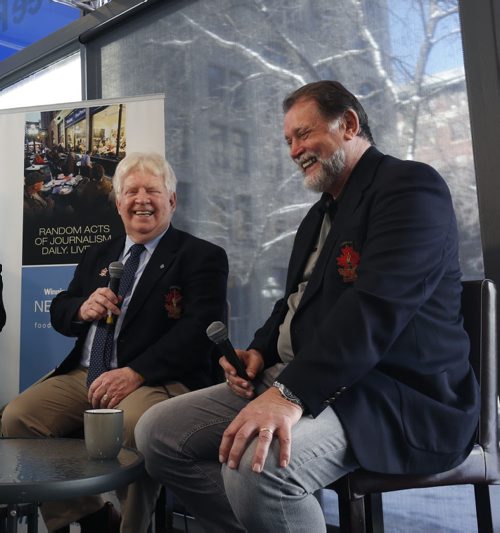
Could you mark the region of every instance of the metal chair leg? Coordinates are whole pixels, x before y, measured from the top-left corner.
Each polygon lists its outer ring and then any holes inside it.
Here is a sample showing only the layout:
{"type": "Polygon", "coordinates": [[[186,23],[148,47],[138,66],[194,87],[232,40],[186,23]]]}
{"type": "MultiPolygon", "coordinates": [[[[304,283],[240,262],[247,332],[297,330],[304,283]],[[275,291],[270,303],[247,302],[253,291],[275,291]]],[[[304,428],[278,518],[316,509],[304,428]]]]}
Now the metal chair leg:
{"type": "Polygon", "coordinates": [[[476,513],[478,529],[478,533],[493,533],[493,526],[491,505],[490,492],[490,485],[474,485],[474,489],[476,506],[476,513]]]}
{"type": "Polygon", "coordinates": [[[382,494],[378,493],[374,493],[365,496],[365,518],[366,528],[368,533],[384,533],[383,505],[382,502],[382,494]]]}
{"type": "Polygon", "coordinates": [[[365,503],[364,498],[359,498],[352,500],[339,496],[339,513],[340,531],[343,533],[366,533],[365,512],[365,503]]]}
{"type": "Polygon", "coordinates": [[[155,533],[167,533],[167,512],[166,508],[167,506],[166,495],[166,491],[165,487],[162,487],[159,495],[155,509],[155,533]]]}

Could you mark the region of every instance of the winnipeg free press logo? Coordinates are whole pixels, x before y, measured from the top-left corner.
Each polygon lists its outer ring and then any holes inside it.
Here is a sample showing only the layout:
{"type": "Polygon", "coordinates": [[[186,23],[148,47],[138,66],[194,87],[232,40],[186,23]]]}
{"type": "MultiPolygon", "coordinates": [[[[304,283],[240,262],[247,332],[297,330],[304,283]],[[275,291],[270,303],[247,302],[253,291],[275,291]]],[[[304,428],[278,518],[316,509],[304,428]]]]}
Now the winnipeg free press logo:
{"type": "Polygon", "coordinates": [[[50,288],[44,288],[44,292],[45,296],[55,296],[64,290],[62,288],[58,289],[50,288]]]}

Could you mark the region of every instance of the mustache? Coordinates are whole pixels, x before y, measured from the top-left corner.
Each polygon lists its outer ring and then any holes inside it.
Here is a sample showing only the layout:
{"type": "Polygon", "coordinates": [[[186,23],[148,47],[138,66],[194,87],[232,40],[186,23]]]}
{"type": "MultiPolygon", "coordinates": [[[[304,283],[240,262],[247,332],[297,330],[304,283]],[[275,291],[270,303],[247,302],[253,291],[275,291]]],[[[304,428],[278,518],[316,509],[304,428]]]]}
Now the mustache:
{"type": "Polygon", "coordinates": [[[309,159],[314,158],[318,160],[319,161],[323,161],[318,155],[317,153],[309,151],[304,153],[298,157],[294,158],[294,162],[301,167],[303,163],[309,159]]]}

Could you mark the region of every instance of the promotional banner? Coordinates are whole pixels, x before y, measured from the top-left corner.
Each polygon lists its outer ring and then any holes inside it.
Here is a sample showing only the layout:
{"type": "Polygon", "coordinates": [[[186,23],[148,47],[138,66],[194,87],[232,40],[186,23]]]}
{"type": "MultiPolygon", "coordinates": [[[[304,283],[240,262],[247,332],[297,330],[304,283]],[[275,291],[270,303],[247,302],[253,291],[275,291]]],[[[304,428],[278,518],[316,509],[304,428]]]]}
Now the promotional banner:
{"type": "MultiPolygon", "coordinates": [[[[18,221],[22,226],[22,245],[16,247],[16,254],[20,254],[22,263],[19,354],[8,354],[9,362],[19,366],[19,390],[23,390],[57,366],[68,353],[74,341],[54,331],[50,322],[50,304],[56,295],[67,288],[80,257],[87,247],[104,242],[122,233],[123,227],[116,210],[112,179],[117,164],[126,154],[135,151],[165,153],[164,122],[164,103],[162,95],[143,99],[104,100],[54,106],[46,109],[32,108],[0,114],[0,122],[23,129],[22,146],[16,148],[16,154],[24,154],[14,160],[9,153],[3,153],[3,161],[9,160],[10,172],[9,196],[20,194],[23,198],[22,215],[18,221]]],[[[16,258],[11,256],[12,264],[17,263],[16,258]]]]}

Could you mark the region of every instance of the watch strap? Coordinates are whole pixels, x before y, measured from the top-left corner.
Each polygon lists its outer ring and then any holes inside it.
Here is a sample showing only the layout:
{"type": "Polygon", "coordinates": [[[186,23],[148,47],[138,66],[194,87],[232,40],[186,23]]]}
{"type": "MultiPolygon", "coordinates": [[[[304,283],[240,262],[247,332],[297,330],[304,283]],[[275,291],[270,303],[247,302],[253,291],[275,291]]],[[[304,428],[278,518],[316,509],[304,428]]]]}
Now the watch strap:
{"type": "Polygon", "coordinates": [[[304,411],[305,407],[302,401],[291,391],[285,385],[278,381],[274,381],[272,386],[278,389],[282,396],[287,400],[297,405],[304,411]]]}

